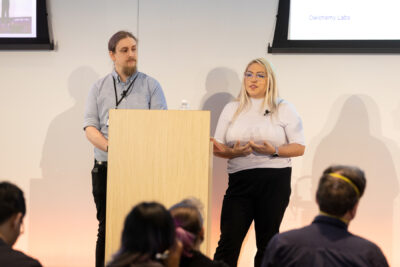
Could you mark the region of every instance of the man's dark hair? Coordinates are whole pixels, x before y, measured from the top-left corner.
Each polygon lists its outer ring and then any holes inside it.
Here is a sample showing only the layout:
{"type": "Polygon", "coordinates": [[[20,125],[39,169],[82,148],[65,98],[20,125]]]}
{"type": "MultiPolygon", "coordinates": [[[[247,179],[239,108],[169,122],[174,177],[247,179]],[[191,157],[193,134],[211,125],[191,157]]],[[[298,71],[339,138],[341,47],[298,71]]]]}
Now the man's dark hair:
{"type": "Polygon", "coordinates": [[[22,190],[15,185],[11,183],[7,182],[0,182],[0,224],[2,224],[8,219],[15,214],[21,212],[24,216],[26,212],[26,208],[24,196],[22,190]]]}
{"type": "Polygon", "coordinates": [[[115,53],[116,51],[116,47],[119,41],[128,37],[134,39],[137,43],[137,39],[132,33],[125,31],[119,31],[113,35],[109,40],[108,45],[108,50],[111,52],[115,53]]]}
{"type": "Polygon", "coordinates": [[[322,177],[320,179],[316,196],[320,211],[339,217],[345,216],[346,212],[354,208],[359,199],[363,195],[366,185],[366,180],[364,172],[359,167],[349,166],[337,165],[328,167],[323,173],[322,177]],[[340,174],[351,181],[344,181],[346,180],[330,175],[333,173],[340,174]]]}

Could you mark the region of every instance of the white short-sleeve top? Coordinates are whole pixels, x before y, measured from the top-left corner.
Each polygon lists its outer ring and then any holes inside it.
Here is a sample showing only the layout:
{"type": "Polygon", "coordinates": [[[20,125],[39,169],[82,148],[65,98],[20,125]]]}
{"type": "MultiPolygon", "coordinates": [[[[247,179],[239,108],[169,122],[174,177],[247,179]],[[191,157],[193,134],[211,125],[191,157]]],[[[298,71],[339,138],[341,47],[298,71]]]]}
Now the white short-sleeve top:
{"type": "MultiPolygon", "coordinates": [[[[243,111],[232,121],[234,115],[239,105],[238,101],[228,103],[224,108],[220,116],[217,126],[214,138],[219,142],[231,147],[238,141],[243,145],[252,140],[258,144],[263,144],[263,141],[267,141],[274,146],[280,146],[286,144],[295,143],[305,145],[304,136],[301,118],[296,111],[293,105],[281,98],[278,102],[279,104],[276,112],[266,114],[262,109],[263,99],[255,99],[251,98],[251,104],[249,108],[243,111]]],[[[232,158],[228,160],[228,173],[232,173],[243,170],[258,168],[283,168],[291,166],[291,159],[284,157],[272,157],[272,156],[254,152],[248,156],[232,158]]]]}

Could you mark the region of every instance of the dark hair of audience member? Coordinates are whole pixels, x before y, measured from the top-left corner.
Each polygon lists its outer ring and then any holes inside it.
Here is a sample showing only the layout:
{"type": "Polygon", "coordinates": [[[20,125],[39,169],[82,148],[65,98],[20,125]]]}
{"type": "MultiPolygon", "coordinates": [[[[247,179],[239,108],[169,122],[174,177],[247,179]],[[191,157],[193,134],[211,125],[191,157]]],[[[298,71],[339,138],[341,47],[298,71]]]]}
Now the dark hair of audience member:
{"type": "Polygon", "coordinates": [[[131,38],[135,40],[137,43],[137,39],[132,33],[125,31],[119,31],[113,35],[109,40],[108,45],[108,51],[115,53],[116,52],[116,48],[119,41],[126,38],[131,38]]]}
{"type": "Polygon", "coordinates": [[[155,202],[143,202],[134,207],[126,217],[122,234],[121,247],[119,251],[108,265],[113,267],[120,266],[128,266],[134,263],[142,263],[142,262],[163,260],[167,255],[169,249],[173,247],[175,238],[175,227],[171,216],[164,206],[155,202]]]}
{"type": "Polygon", "coordinates": [[[24,195],[21,189],[20,189],[15,185],[11,183],[7,182],[1,182],[0,185],[0,224],[2,224],[8,219],[15,214],[20,212],[24,216],[26,212],[26,207],[25,202],[24,195]]]}
{"type": "Polygon", "coordinates": [[[190,199],[186,199],[176,204],[169,209],[174,221],[176,228],[176,232],[177,238],[181,241],[183,246],[183,250],[182,254],[187,257],[192,257],[192,252],[203,240],[203,219],[200,210],[203,208],[199,200],[192,198],[190,199]]]}
{"type": "Polygon", "coordinates": [[[324,171],[319,183],[318,189],[316,195],[317,202],[321,211],[331,215],[341,217],[345,215],[347,211],[352,210],[364,192],[366,185],[365,173],[357,167],[336,165],[329,167],[324,171]],[[332,173],[337,173],[347,178],[355,185],[359,192],[359,196],[356,190],[350,183],[332,176],[330,174],[332,173]]]}

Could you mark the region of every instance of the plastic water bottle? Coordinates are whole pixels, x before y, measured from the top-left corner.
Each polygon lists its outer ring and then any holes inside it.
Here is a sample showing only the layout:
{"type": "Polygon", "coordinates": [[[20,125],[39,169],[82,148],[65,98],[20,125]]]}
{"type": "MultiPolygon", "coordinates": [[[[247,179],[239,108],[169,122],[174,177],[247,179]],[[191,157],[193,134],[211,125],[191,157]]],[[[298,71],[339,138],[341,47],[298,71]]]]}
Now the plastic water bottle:
{"type": "Polygon", "coordinates": [[[187,100],[183,99],[181,102],[180,110],[189,110],[189,104],[187,100]]]}

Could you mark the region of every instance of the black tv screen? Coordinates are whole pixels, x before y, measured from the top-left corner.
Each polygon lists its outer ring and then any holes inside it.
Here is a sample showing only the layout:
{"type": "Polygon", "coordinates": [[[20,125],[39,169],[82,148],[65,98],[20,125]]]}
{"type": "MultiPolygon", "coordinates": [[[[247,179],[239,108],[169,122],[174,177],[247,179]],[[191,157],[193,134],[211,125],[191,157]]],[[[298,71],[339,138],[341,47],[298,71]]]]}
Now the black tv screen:
{"type": "Polygon", "coordinates": [[[0,50],[50,50],[54,49],[54,45],[50,40],[46,4],[46,0],[0,0],[0,50]]]}
{"type": "Polygon", "coordinates": [[[273,43],[268,49],[269,53],[400,53],[400,16],[397,14],[400,8],[400,0],[382,0],[378,1],[360,0],[280,0],[279,5],[273,43]]]}

